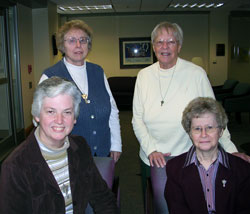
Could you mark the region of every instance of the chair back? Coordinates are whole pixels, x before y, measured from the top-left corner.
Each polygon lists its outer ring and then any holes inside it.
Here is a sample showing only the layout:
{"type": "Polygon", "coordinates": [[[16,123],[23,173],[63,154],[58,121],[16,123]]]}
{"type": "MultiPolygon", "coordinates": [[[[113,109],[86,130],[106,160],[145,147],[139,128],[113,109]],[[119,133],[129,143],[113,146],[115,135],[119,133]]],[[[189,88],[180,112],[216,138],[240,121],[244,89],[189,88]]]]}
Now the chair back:
{"type": "MultiPolygon", "coordinates": [[[[93,157],[95,163],[102,177],[106,182],[108,187],[112,190],[114,179],[115,163],[113,159],[109,157],[93,157]]],[[[92,208],[89,203],[85,211],[85,214],[92,214],[94,213],[92,208]]]]}
{"type": "Polygon", "coordinates": [[[250,84],[248,83],[238,83],[234,89],[233,92],[233,96],[240,96],[244,95],[249,94],[250,90],[250,84]]]}
{"type": "Polygon", "coordinates": [[[109,157],[93,157],[94,159],[94,161],[102,177],[106,182],[109,188],[112,189],[114,177],[115,171],[115,163],[113,159],[109,157]]]}
{"type": "Polygon", "coordinates": [[[225,81],[223,87],[223,89],[231,89],[235,88],[235,87],[238,83],[238,81],[236,80],[229,79],[225,81]]]}
{"type": "MultiPolygon", "coordinates": [[[[166,168],[159,168],[155,166],[153,167],[151,167],[151,180],[153,199],[153,205],[154,213],[159,214],[167,214],[169,213],[167,203],[164,196],[164,192],[167,179],[166,170],[166,168]]],[[[167,161],[173,157],[165,157],[166,162],[167,161]]]]}

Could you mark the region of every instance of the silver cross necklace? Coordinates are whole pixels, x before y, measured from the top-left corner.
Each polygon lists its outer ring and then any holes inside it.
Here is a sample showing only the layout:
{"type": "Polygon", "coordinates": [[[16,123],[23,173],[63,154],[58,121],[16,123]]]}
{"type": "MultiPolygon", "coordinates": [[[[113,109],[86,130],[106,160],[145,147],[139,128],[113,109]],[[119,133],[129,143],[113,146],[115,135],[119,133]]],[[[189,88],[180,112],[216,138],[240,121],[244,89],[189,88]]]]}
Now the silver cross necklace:
{"type": "Polygon", "coordinates": [[[161,102],[161,106],[163,106],[165,101],[165,99],[169,90],[174,74],[176,69],[176,64],[175,66],[171,76],[171,78],[166,91],[163,97],[162,90],[161,82],[160,71],[160,65],[158,65],[158,69],[159,83],[160,91],[161,99],[162,97],[160,104],[161,102]]]}

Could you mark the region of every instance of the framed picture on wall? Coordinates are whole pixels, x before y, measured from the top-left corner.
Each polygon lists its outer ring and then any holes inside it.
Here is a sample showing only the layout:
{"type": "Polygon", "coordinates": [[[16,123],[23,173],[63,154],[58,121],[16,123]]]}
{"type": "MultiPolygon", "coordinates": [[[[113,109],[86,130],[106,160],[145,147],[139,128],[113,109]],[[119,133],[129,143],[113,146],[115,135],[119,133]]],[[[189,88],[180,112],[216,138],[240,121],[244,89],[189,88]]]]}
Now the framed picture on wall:
{"type": "Polygon", "coordinates": [[[119,38],[119,42],[120,60],[120,69],[139,68],[143,68],[149,65],[150,65],[156,61],[153,51],[150,37],[142,37],[138,38],[119,38]]]}

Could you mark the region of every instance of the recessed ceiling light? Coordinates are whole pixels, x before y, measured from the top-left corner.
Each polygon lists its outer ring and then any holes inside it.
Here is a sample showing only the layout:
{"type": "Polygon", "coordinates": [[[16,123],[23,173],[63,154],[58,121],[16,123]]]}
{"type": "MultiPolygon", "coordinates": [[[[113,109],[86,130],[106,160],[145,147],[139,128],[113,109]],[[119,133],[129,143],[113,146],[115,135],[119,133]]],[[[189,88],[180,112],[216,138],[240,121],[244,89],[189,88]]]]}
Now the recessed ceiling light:
{"type": "Polygon", "coordinates": [[[103,5],[105,9],[112,9],[112,5],[103,5]]]}
{"type": "Polygon", "coordinates": [[[212,4],[206,5],[206,8],[210,8],[210,7],[214,6],[214,3],[210,3],[212,4]]]}
{"type": "Polygon", "coordinates": [[[69,10],[74,11],[90,10],[97,10],[104,9],[104,10],[108,9],[112,9],[112,5],[95,5],[91,6],[76,6],[72,7],[68,6],[61,7],[63,6],[59,6],[58,9],[65,11],[69,10]]]}
{"type": "Polygon", "coordinates": [[[179,3],[175,4],[171,4],[170,3],[169,8],[187,8],[185,7],[194,8],[212,8],[210,7],[216,8],[220,7],[224,5],[224,3],[217,3],[219,4],[211,3],[208,4],[204,3],[191,3],[193,4],[186,3],[182,4],[179,3]]]}
{"type": "Polygon", "coordinates": [[[215,8],[220,7],[224,5],[224,3],[219,3],[215,5],[215,8]]]}
{"type": "Polygon", "coordinates": [[[67,10],[63,7],[57,7],[61,10],[65,11],[67,10]]]}
{"type": "Polygon", "coordinates": [[[174,6],[175,8],[179,7],[180,4],[179,3],[174,6]]]}
{"type": "Polygon", "coordinates": [[[197,4],[198,3],[193,3],[195,4],[190,5],[190,8],[192,8],[196,6],[197,4]]]}
{"type": "Polygon", "coordinates": [[[201,8],[205,6],[207,4],[204,3],[200,5],[198,5],[198,8],[201,8]]]}

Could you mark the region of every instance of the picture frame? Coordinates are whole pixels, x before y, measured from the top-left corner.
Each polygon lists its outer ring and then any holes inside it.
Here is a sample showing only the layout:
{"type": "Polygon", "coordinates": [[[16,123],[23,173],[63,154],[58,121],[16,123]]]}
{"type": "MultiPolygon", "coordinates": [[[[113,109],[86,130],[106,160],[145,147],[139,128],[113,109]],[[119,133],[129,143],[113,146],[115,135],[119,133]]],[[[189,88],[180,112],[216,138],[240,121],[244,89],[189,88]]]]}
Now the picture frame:
{"type": "Polygon", "coordinates": [[[239,54],[238,61],[244,63],[249,63],[250,59],[250,54],[249,56],[250,50],[250,48],[248,47],[243,46],[241,47],[240,45],[239,50],[239,54]]]}
{"type": "Polygon", "coordinates": [[[250,61],[250,47],[236,45],[232,45],[231,50],[231,59],[236,60],[241,63],[249,63],[250,61]]]}
{"type": "Polygon", "coordinates": [[[150,37],[137,37],[135,38],[119,38],[119,42],[120,62],[120,68],[122,69],[139,68],[143,68],[150,65],[156,61],[156,59],[154,55],[150,37]]]}

